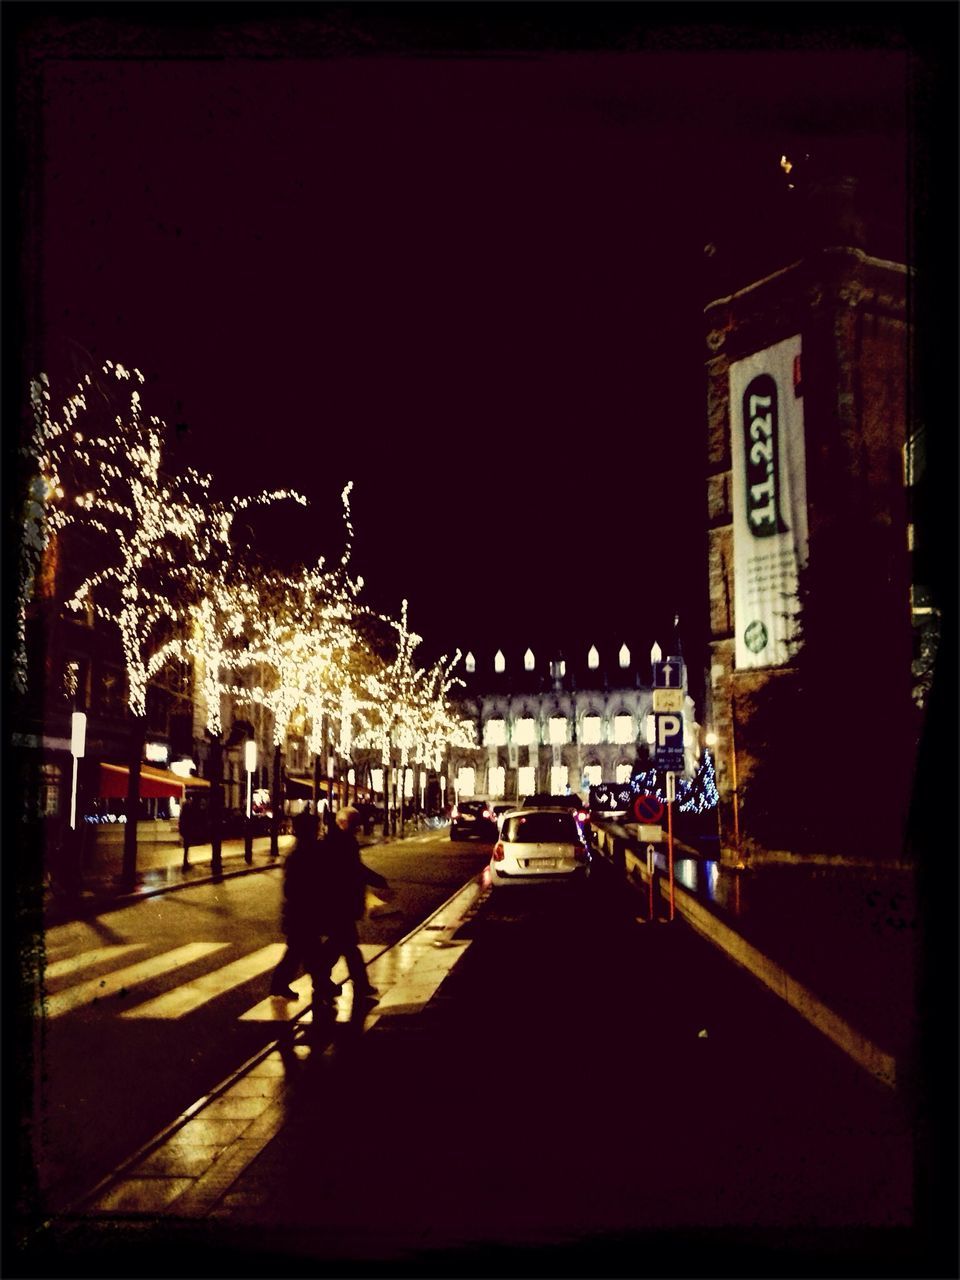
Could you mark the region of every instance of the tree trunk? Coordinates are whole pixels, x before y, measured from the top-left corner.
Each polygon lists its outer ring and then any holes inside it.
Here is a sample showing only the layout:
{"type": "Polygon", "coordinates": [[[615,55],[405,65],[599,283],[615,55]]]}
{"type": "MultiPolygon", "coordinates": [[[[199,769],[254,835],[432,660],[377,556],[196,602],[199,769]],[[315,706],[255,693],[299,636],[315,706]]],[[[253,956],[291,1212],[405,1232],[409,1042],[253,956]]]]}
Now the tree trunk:
{"type": "Polygon", "coordinates": [[[128,780],[121,881],[124,888],[130,889],[134,887],[136,876],[138,820],[139,816],[141,767],[146,733],[146,722],[144,717],[134,717],[132,722],[128,771],[128,780]]]}
{"type": "Polygon", "coordinates": [[[223,802],[223,747],[219,736],[211,742],[209,757],[210,767],[210,828],[212,853],[211,858],[211,871],[214,876],[220,876],[222,872],[222,824],[223,802]]]}
{"type": "Polygon", "coordinates": [[[272,781],[272,812],[270,836],[270,856],[276,858],[279,854],[279,835],[283,812],[282,762],[281,751],[281,745],[277,743],[274,751],[272,781]]]}
{"type": "Polygon", "coordinates": [[[383,834],[385,838],[390,836],[390,824],[391,802],[393,793],[392,778],[392,769],[388,756],[388,760],[384,767],[384,813],[383,834]]]}

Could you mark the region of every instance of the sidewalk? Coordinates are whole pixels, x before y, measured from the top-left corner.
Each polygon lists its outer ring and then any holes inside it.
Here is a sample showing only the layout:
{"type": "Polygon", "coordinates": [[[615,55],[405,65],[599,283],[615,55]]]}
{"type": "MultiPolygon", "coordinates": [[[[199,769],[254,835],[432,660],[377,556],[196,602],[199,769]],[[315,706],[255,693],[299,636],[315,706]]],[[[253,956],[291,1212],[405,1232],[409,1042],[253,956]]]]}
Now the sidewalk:
{"type": "MultiPolygon", "coordinates": [[[[217,880],[212,869],[212,848],[210,844],[190,846],[188,868],[183,868],[183,845],[177,838],[138,840],[137,871],[132,889],[123,886],[120,879],[122,864],[122,841],[101,846],[85,871],[80,892],[71,894],[49,887],[45,891],[44,917],[48,926],[83,918],[134,903],[155,895],[217,880]]],[[[268,870],[281,865],[284,857],[295,845],[295,836],[286,834],[279,837],[279,855],[272,856],[269,836],[254,837],[250,862],[246,862],[244,840],[224,839],[221,846],[221,879],[268,870]]],[[[403,835],[359,834],[361,848],[395,843],[424,833],[424,829],[415,829],[409,824],[403,835]]]]}

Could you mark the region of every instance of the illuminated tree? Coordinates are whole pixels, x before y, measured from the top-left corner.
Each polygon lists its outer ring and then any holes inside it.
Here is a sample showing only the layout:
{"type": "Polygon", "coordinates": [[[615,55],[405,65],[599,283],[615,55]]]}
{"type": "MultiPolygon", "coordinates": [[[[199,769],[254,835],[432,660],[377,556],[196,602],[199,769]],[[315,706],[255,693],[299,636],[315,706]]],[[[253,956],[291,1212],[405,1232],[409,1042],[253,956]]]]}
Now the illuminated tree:
{"type": "Polygon", "coordinates": [[[397,634],[394,660],[367,675],[362,680],[361,706],[372,716],[359,738],[360,744],[380,750],[385,773],[385,834],[388,830],[392,791],[391,776],[395,762],[399,771],[401,796],[392,798],[403,823],[403,781],[408,764],[430,764],[439,769],[443,750],[450,745],[474,745],[475,739],[471,726],[457,718],[449,701],[449,692],[453,685],[463,683],[450,674],[461,656],[458,650],[451,661],[445,655],[429,669],[418,669],[413,660],[414,652],[422,638],[409,630],[407,618],[408,603],[403,600],[400,621],[380,616],[397,634]]]}
{"type": "Polygon", "coordinates": [[[26,553],[21,599],[27,601],[35,575],[30,573],[40,543],[69,524],[80,527],[93,543],[98,563],[71,592],[64,604],[75,611],[87,608],[118,632],[127,680],[126,702],[133,722],[123,868],[124,881],[133,881],[136,863],[136,827],[148,684],[170,660],[181,656],[191,605],[196,603],[199,585],[209,581],[210,568],[228,554],[230,527],[236,513],[249,505],[297,495],[278,492],[222,503],[211,500],[211,478],[190,468],[180,477],[162,470],[165,424],[156,415],[144,415],[139,387],[146,381],[141,372],[107,360],[95,385],[89,376],[68,401],[60,422],[49,417],[44,380],[34,386],[35,424],[32,448],[45,492],[51,492],[59,502],[73,498],[69,509],[49,504],[38,512],[30,508],[33,560],[26,553]],[[93,387],[103,390],[108,403],[120,402],[112,424],[104,431],[83,432],[79,428],[93,387]],[[69,452],[73,493],[65,494],[61,478],[69,452]]]}
{"type": "Polygon", "coordinates": [[[249,677],[243,684],[232,682],[223,690],[239,701],[257,704],[266,709],[272,718],[274,818],[271,848],[277,852],[282,796],[281,749],[294,715],[310,723],[308,738],[313,754],[323,754],[325,717],[340,719],[340,747],[348,754],[354,706],[352,684],[365,663],[364,650],[353,623],[361,609],[358,599],[364,580],[350,577],[349,566],[353,532],[350,519],[349,496],[351,483],[342,492],[347,538],[345,550],[337,567],[326,570],[322,557],[315,565],[286,574],[261,574],[250,598],[253,602],[244,623],[245,649],[233,662],[235,676],[243,672],[249,677]]]}

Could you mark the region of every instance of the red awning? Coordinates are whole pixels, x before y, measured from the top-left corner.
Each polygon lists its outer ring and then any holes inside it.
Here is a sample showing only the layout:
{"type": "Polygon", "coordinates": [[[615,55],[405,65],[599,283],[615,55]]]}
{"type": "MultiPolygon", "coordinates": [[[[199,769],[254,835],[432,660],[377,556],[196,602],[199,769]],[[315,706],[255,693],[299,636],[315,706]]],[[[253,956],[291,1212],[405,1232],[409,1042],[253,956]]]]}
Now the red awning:
{"type": "MultiPolygon", "coordinates": [[[[140,776],[140,797],[147,798],[176,797],[182,799],[187,787],[209,787],[209,780],[193,777],[184,778],[173,772],[142,764],[140,776]]],[[[126,797],[127,793],[129,768],[125,766],[101,763],[99,767],[99,797],[104,798],[126,797]]]]}

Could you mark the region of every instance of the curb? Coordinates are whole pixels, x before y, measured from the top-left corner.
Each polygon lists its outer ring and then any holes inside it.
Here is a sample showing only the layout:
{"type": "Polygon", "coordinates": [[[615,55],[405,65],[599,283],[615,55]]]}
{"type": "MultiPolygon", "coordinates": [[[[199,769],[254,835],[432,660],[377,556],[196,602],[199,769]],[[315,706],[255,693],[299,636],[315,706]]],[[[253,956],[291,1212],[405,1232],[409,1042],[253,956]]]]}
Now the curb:
{"type": "MultiPolygon", "coordinates": [[[[715,915],[682,885],[674,883],[675,908],[697,932],[722,950],[736,963],[748,971],[857,1063],[886,1086],[895,1090],[897,1079],[897,1063],[895,1057],[885,1051],[854,1027],[785,969],[715,915]]],[[[650,886],[646,861],[627,847],[623,852],[623,867],[628,884],[650,886]]],[[[612,832],[603,832],[603,839],[596,841],[597,850],[611,865],[617,865],[612,846],[617,838],[612,832]]],[[[664,895],[663,878],[655,872],[654,877],[662,903],[664,895]]]]}

